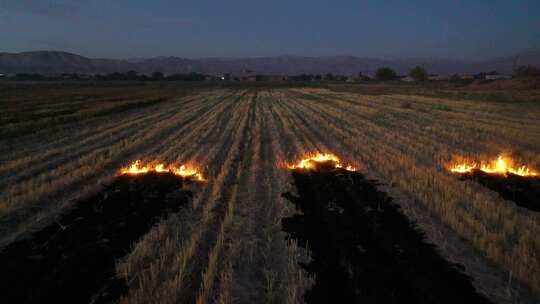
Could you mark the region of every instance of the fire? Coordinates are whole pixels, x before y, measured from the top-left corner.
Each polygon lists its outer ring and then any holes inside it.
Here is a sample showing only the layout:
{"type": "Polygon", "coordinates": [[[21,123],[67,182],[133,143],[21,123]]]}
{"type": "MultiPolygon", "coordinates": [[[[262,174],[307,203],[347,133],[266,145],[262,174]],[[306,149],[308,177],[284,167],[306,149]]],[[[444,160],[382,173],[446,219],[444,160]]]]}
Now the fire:
{"type": "Polygon", "coordinates": [[[295,164],[288,164],[287,167],[289,169],[310,169],[314,167],[318,163],[328,162],[332,162],[336,168],[343,168],[348,171],[356,171],[356,168],[350,165],[345,166],[336,155],[329,153],[317,153],[313,155],[309,155],[295,164]]]}
{"type": "Polygon", "coordinates": [[[145,173],[149,172],[150,169],[148,167],[144,166],[142,166],[140,160],[138,160],[134,162],[129,167],[121,169],[121,174],[131,174],[133,175],[138,174],[145,173]]]}
{"type": "Polygon", "coordinates": [[[190,169],[185,166],[186,165],[181,165],[180,167],[176,168],[171,168],[171,172],[177,175],[184,177],[194,177],[196,180],[203,181],[204,179],[201,173],[200,173],[194,169],[190,169]]]}
{"type": "Polygon", "coordinates": [[[456,165],[450,169],[451,172],[458,173],[469,173],[475,170],[479,170],[486,173],[492,174],[496,174],[507,175],[508,173],[521,176],[538,176],[538,173],[525,166],[515,168],[510,165],[511,161],[504,159],[501,155],[496,160],[486,164],[477,165],[476,163],[469,164],[465,163],[456,165]]]}
{"type": "Polygon", "coordinates": [[[171,165],[166,166],[166,165],[161,163],[154,165],[142,165],[141,160],[137,160],[128,167],[123,168],[119,171],[121,175],[128,174],[133,175],[142,174],[150,172],[165,173],[169,172],[181,177],[188,178],[193,178],[199,181],[203,181],[205,180],[203,176],[199,171],[194,168],[190,168],[185,165],[181,165],[178,167],[171,165]]]}
{"type": "Polygon", "coordinates": [[[166,167],[162,164],[159,164],[155,166],[155,171],[158,172],[169,172],[169,169],[165,168],[166,167]]]}

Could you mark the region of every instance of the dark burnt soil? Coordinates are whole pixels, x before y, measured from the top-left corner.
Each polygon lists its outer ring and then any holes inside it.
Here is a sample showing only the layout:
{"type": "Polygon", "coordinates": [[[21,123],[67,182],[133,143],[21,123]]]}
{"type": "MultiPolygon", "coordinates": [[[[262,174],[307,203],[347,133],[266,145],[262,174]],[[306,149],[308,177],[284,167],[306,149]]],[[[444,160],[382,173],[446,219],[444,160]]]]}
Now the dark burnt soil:
{"type": "Polygon", "coordinates": [[[302,246],[309,249],[312,259],[308,264],[302,265],[308,272],[316,277],[315,284],[305,295],[306,303],[490,303],[487,299],[477,293],[471,283],[470,278],[462,273],[462,267],[444,260],[433,245],[426,243],[423,234],[401,212],[386,194],[377,190],[375,181],[366,180],[361,173],[337,169],[324,165],[310,171],[295,170],[293,176],[299,197],[287,193],[283,194],[303,213],[282,219],[282,228],[286,232],[302,246]]]}
{"type": "Polygon", "coordinates": [[[151,174],[138,176],[121,176],[100,193],[90,198],[77,202],[74,208],[51,225],[33,234],[29,238],[12,243],[0,253],[0,285],[3,289],[0,293],[0,303],[111,303],[127,289],[123,281],[115,278],[115,260],[127,254],[134,243],[162,218],[170,213],[179,211],[180,207],[188,202],[192,195],[189,191],[181,190],[184,181],[172,174],[151,174]]]}
{"type": "Polygon", "coordinates": [[[525,177],[512,174],[508,174],[507,176],[495,174],[488,174],[479,170],[475,170],[470,173],[459,174],[460,178],[464,180],[467,179],[473,180],[494,191],[498,192],[504,199],[513,201],[520,206],[535,211],[540,212],[540,177],[525,177]]]}

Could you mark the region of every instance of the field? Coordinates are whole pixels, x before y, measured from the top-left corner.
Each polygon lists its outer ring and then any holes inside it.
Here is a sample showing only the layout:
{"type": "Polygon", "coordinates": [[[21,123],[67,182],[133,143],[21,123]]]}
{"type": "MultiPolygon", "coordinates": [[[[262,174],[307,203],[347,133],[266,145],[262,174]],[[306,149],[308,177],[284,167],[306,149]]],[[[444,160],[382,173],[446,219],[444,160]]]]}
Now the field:
{"type": "MultiPolygon", "coordinates": [[[[55,225],[63,227],[62,216],[82,202],[92,202],[117,180],[118,170],[139,159],[143,162],[187,163],[202,171],[206,181],[185,184],[191,200],[158,221],[150,221],[148,231],[142,231],[114,262],[114,273],[128,288],[119,296],[122,303],[233,303],[302,303],[306,291],[321,285],[303,265],[311,260],[310,246],[283,230],[282,219],[293,217],[298,212],[285,193],[300,194],[299,181],[286,166],[310,153],[330,152],[352,165],[368,180],[376,179],[380,184],[376,187],[400,206],[407,219],[414,221],[444,259],[461,265],[479,294],[496,303],[530,303],[540,296],[540,219],[538,211],[521,207],[478,182],[461,178],[448,171],[449,165],[460,161],[492,159],[501,153],[536,170],[540,169],[540,102],[531,99],[517,98],[513,101],[440,96],[411,91],[377,90],[376,94],[353,86],[189,86],[172,82],[28,83],[0,82],[0,247],[9,248],[0,254],[0,266],[15,240],[35,239],[40,232],[55,225]]],[[[3,287],[10,283],[2,274],[3,287]]],[[[13,280],[18,274],[6,275],[13,280]]]]}

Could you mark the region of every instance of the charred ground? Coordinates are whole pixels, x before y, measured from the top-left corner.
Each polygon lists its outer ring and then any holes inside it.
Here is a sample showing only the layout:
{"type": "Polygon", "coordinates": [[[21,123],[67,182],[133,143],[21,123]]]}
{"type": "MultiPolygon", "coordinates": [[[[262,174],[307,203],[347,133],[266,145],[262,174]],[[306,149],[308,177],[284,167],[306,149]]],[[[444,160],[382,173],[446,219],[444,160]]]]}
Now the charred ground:
{"type": "Polygon", "coordinates": [[[540,177],[525,177],[509,173],[507,175],[493,174],[489,174],[479,170],[473,170],[472,172],[468,173],[459,174],[461,180],[465,180],[469,179],[477,182],[490,189],[499,193],[504,199],[513,201],[520,206],[540,213],[540,177]]]}
{"type": "Polygon", "coordinates": [[[184,181],[173,174],[162,174],[152,173],[138,176],[123,175],[97,195],[78,202],[74,208],[51,225],[35,233],[28,238],[11,244],[0,253],[1,284],[3,290],[0,294],[0,303],[109,303],[126,291],[125,283],[115,278],[115,260],[123,256],[130,251],[130,247],[158,221],[169,213],[176,212],[191,199],[191,192],[182,190],[184,181]]]}
{"type": "Polygon", "coordinates": [[[302,245],[310,250],[312,259],[305,267],[308,272],[316,276],[316,284],[305,294],[305,300],[310,303],[490,303],[487,299],[476,292],[468,277],[462,273],[459,265],[451,264],[442,258],[433,245],[426,243],[422,233],[401,213],[399,209],[386,194],[377,190],[375,181],[367,180],[362,174],[334,168],[325,163],[312,170],[294,170],[293,175],[298,197],[286,192],[284,196],[294,203],[302,213],[283,219],[282,224],[283,230],[302,245]]]}

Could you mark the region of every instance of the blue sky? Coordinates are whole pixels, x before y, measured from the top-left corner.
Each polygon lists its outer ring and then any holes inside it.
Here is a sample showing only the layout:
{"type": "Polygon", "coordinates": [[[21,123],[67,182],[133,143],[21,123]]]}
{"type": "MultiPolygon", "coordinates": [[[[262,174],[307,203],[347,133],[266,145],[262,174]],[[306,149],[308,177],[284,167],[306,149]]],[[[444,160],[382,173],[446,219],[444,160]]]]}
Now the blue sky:
{"type": "Polygon", "coordinates": [[[227,57],[264,56],[286,54],[311,56],[348,55],[387,58],[435,57],[462,59],[483,59],[540,49],[540,1],[461,0],[429,1],[352,1],[292,0],[257,1],[232,0],[228,1],[104,0],[0,0],[0,51],[13,52],[35,50],[64,50],[92,57],[126,58],[159,56],[204,57],[227,57]]]}

